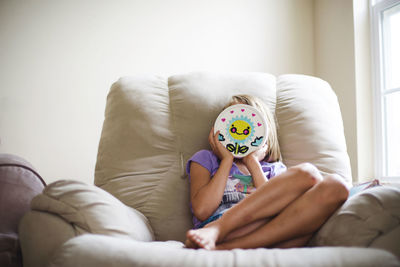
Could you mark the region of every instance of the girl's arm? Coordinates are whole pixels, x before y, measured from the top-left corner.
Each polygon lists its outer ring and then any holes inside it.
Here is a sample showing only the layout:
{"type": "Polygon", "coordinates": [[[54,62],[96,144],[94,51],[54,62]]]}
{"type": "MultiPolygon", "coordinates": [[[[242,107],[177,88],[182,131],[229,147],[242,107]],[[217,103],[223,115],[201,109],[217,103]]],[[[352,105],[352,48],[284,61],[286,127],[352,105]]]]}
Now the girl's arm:
{"type": "Polygon", "coordinates": [[[204,221],[213,214],[218,207],[222,199],[226,184],[231,168],[232,168],[233,158],[232,154],[224,148],[222,144],[218,140],[219,131],[214,136],[212,128],[209,135],[209,142],[213,151],[221,160],[218,170],[212,178],[210,172],[205,168],[196,162],[192,162],[190,166],[191,182],[190,186],[191,192],[190,194],[193,212],[198,219],[204,221]]]}
{"type": "Polygon", "coordinates": [[[213,214],[218,207],[222,199],[230,169],[233,164],[226,160],[222,160],[219,168],[215,174],[212,179],[208,170],[196,162],[192,162],[190,167],[191,179],[191,183],[190,187],[191,191],[191,198],[192,208],[195,215],[199,220],[204,221],[213,214]]]}
{"type": "Polygon", "coordinates": [[[252,177],[253,181],[255,187],[258,188],[266,182],[269,180],[265,177],[265,176],[260,163],[259,162],[265,158],[267,151],[267,145],[265,145],[265,146],[253,152],[247,156],[243,158],[243,162],[244,162],[252,177]]]}

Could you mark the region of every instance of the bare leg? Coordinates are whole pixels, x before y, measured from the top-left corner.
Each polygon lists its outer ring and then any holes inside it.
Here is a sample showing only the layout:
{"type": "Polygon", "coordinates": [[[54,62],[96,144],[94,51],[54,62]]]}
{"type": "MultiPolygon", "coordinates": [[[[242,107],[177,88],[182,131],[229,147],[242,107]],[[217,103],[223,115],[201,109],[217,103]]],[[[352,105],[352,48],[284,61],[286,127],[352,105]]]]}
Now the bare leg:
{"type": "Polygon", "coordinates": [[[312,236],[311,234],[309,235],[303,236],[293,239],[281,242],[272,246],[272,248],[287,248],[302,247],[307,244],[307,243],[312,236]]]}
{"type": "Polygon", "coordinates": [[[257,221],[256,221],[249,224],[245,226],[243,226],[229,233],[224,239],[224,241],[228,241],[248,234],[254,231],[267,223],[271,219],[262,219],[257,221]]]}
{"type": "Polygon", "coordinates": [[[279,213],[284,209],[292,202],[312,187],[318,182],[322,180],[322,177],[316,168],[310,164],[303,164],[290,169],[286,172],[270,180],[248,197],[225,213],[219,220],[209,224],[204,228],[196,230],[190,230],[187,234],[188,240],[186,244],[195,243],[200,247],[210,249],[214,249],[216,243],[224,240],[227,235],[235,230],[259,220],[273,216],[279,213]]]}
{"type": "MultiPolygon", "coordinates": [[[[218,238],[218,232],[212,231],[215,229],[211,226],[216,223],[212,222],[203,229],[205,230],[193,230],[189,231],[188,235],[192,232],[196,232],[194,233],[201,232],[208,237],[203,236],[200,238],[195,234],[191,239],[187,238],[185,245],[188,248],[196,248],[203,247],[209,249],[211,249],[206,242],[203,245],[203,239],[212,239],[218,238]],[[193,242],[192,239],[196,239],[193,242]]],[[[245,226],[239,228],[229,233],[223,240],[226,241],[234,239],[243,236],[252,232],[264,225],[270,220],[268,219],[262,219],[257,221],[256,221],[245,226]]]]}
{"type": "MultiPolygon", "coordinates": [[[[245,248],[266,247],[270,247],[283,241],[287,240],[302,241],[297,239],[308,235],[311,236],[347,198],[348,194],[347,190],[335,176],[329,176],[322,182],[313,187],[283,210],[281,213],[268,223],[247,235],[228,241],[220,243],[216,248],[221,249],[245,248]]],[[[303,240],[304,244],[308,240],[303,240]]]]}

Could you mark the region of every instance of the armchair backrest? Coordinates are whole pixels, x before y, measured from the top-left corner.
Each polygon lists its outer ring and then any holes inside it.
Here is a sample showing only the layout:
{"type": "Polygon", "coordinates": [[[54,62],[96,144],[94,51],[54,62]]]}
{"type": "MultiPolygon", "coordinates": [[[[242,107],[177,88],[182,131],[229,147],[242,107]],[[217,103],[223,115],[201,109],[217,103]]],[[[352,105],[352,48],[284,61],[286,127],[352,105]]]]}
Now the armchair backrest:
{"type": "Polygon", "coordinates": [[[278,77],[263,73],[222,73],[197,72],[181,75],[176,75],[169,78],[155,75],[139,75],[122,78],[113,85],[108,96],[102,133],[99,146],[95,175],[95,184],[109,192],[126,204],[142,212],[149,220],[152,226],[157,240],[185,240],[185,231],[192,227],[189,205],[189,186],[185,168],[186,162],[197,150],[209,148],[207,138],[214,121],[231,96],[237,94],[250,94],[261,98],[270,108],[277,118],[279,140],[284,163],[289,167],[302,162],[312,162],[324,173],[339,173],[347,182],[351,181],[350,165],[345,143],[342,120],[336,96],[326,82],[314,77],[299,75],[286,75],[278,77]]]}

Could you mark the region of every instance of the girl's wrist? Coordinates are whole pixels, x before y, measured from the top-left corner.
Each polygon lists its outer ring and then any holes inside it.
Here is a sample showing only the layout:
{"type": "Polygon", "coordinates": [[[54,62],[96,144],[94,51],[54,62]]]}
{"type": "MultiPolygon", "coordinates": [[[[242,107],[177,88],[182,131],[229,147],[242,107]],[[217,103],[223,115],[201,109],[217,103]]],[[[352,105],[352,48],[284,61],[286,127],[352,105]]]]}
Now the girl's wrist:
{"type": "Polygon", "coordinates": [[[232,164],[234,159],[234,157],[232,156],[225,156],[227,157],[223,157],[221,160],[221,164],[223,162],[226,162],[232,164]]]}
{"type": "Polygon", "coordinates": [[[257,170],[261,168],[261,164],[260,163],[256,157],[251,157],[247,158],[244,162],[244,163],[249,171],[251,172],[257,170]]]}
{"type": "Polygon", "coordinates": [[[256,157],[251,154],[243,158],[243,164],[244,162],[246,166],[247,165],[255,162],[258,163],[258,161],[256,157]]]}

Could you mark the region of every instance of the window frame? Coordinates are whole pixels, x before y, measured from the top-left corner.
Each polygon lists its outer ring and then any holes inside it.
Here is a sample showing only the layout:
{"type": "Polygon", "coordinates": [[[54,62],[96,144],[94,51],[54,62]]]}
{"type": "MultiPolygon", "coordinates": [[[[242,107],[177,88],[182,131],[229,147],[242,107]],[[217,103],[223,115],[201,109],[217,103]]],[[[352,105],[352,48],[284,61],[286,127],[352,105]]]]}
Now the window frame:
{"type": "Polygon", "coordinates": [[[375,177],[385,182],[395,182],[400,183],[400,176],[386,176],[385,169],[384,162],[387,162],[386,157],[386,153],[387,145],[385,135],[385,128],[386,116],[385,112],[386,108],[384,101],[385,95],[399,91],[400,91],[400,87],[393,90],[385,91],[385,75],[384,56],[382,44],[383,36],[383,20],[382,15],[384,11],[396,5],[400,4],[400,0],[381,0],[379,1],[371,1],[370,4],[371,39],[372,61],[373,84],[374,90],[374,109],[375,141],[375,177]]]}

